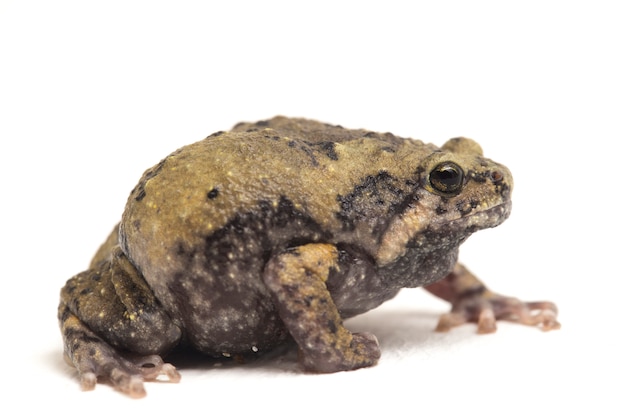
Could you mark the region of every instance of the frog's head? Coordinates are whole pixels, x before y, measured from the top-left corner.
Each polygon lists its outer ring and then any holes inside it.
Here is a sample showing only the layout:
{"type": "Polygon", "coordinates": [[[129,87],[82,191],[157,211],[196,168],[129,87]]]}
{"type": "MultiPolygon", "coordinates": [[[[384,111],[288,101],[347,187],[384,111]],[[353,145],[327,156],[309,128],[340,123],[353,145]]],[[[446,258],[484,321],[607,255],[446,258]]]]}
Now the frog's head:
{"type": "Polygon", "coordinates": [[[416,171],[417,178],[417,187],[412,201],[406,208],[390,225],[385,234],[377,256],[380,263],[384,264],[392,261],[410,247],[419,247],[421,251],[442,250],[455,251],[464,240],[475,231],[499,225],[509,216],[511,208],[511,196],[513,181],[510,171],[504,166],[484,157],[480,145],[471,139],[459,137],[451,139],[438,149],[422,160],[416,171]]]}
{"type": "Polygon", "coordinates": [[[504,166],[484,157],[480,145],[468,138],[459,137],[451,139],[444,144],[440,152],[436,152],[427,157],[420,169],[420,182],[423,188],[419,193],[420,205],[431,213],[430,228],[443,227],[452,231],[466,229],[471,233],[476,230],[496,226],[503,222],[510,214],[513,179],[509,170],[504,166]]]}

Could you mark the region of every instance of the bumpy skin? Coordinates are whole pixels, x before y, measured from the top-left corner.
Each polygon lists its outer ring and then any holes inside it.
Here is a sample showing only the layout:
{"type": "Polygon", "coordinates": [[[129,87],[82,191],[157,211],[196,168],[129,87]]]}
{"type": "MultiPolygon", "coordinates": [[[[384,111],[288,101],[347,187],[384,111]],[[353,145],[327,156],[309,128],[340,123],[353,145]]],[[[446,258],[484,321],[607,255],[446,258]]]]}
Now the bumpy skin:
{"type": "Polygon", "coordinates": [[[164,374],[174,382],[181,376],[160,358],[179,346],[189,346],[211,356],[225,356],[261,353],[293,339],[300,347],[302,364],[308,371],[331,372],[373,365],[381,355],[374,335],[350,333],[342,324],[343,319],[365,312],[394,297],[401,288],[422,286],[453,304],[452,312],[442,317],[439,331],[469,321],[478,321],[480,333],[494,331],[497,317],[551,329],[558,328],[555,306],[549,302],[527,303],[493,293],[456,261],[459,245],[474,231],[499,225],[509,215],[512,177],[507,168],[483,157],[481,147],[469,138],[453,138],[440,148],[414,140],[362,130],[350,130],[309,120],[278,117],[252,124],[242,123],[229,132],[218,132],[201,141],[178,150],[147,171],[131,193],[122,220],[97,253],[88,270],[70,279],[62,291],[59,316],[67,357],[79,371],[83,388],[92,389],[98,377],[107,378],[119,389],[136,397],[145,395],[142,382],[164,374]]]}

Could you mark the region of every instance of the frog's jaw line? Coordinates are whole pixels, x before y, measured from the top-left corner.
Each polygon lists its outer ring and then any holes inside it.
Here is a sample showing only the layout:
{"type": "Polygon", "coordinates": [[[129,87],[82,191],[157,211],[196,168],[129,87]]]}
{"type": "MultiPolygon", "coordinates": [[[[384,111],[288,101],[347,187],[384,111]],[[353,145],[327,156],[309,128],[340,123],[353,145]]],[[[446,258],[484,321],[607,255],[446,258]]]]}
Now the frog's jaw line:
{"type": "Polygon", "coordinates": [[[505,202],[487,209],[447,222],[440,227],[440,229],[461,230],[466,230],[470,234],[478,230],[495,227],[503,223],[509,216],[512,206],[511,200],[505,202]]]}
{"type": "Polygon", "coordinates": [[[387,265],[406,253],[407,244],[419,235],[428,231],[450,235],[462,235],[459,244],[467,238],[472,233],[481,229],[496,227],[510,216],[511,206],[510,200],[493,207],[458,218],[442,222],[438,225],[434,225],[428,215],[428,211],[418,205],[393,221],[383,236],[380,247],[376,255],[378,265],[382,266],[387,265]]]}

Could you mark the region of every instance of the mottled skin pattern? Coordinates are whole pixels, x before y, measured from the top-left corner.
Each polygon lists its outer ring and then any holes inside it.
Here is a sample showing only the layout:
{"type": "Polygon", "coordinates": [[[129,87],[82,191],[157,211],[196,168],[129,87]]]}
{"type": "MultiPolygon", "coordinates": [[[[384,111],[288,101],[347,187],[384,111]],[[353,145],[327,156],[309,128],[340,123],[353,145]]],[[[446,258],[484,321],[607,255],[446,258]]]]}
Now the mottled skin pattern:
{"type": "Polygon", "coordinates": [[[422,286],[452,303],[452,311],[441,318],[439,331],[470,321],[478,322],[479,332],[494,332],[496,319],[508,319],[548,329],[559,328],[553,303],[527,303],[493,293],[456,261],[459,245],[474,231],[499,225],[509,215],[512,177],[507,168],[483,157],[480,146],[467,138],[451,139],[441,148],[414,140],[362,130],[350,130],[309,120],[278,117],[267,121],[239,124],[230,132],[217,132],[204,140],[178,150],[147,171],[131,193],[121,221],[97,253],[88,270],[70,279],[62,290],[59,317],[68,360],[78,369],[84,390],[94,388],[97,377],[108,379],[115,387],[137,398],[145,394],[142,382],[164,374],[174,382],[181,378],[172,365],[163,363],[161,357],[183,345],[213,356],[259,354],[294,339],[299,346],[304,369],[329,373],[374,365],[381,354],[375,336],[351,333],[341,324],[344,319],[367,311],[394,297],[401,288],[422,286]]]}

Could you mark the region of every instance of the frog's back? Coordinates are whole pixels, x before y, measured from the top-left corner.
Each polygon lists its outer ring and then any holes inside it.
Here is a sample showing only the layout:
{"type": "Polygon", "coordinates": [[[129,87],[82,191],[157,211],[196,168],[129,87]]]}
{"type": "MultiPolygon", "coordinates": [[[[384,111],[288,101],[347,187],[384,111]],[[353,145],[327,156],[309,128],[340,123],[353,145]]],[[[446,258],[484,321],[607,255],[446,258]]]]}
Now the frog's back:
{"type": "MultiPolygon", "coordinates": [[[[259,227],[260,217],[266,217],[268,230],[258,231],[271,237],[278,224],[286,226],[271,245],[278,245],[294,240],[313,239],[350,240],[350,236],[367,217],[382,220],[389,217],[388,206],[401,202],[416,185],[410,181],[420,160],[437,148],[416,141],[360,130],[351,130],[307,120],[278,117],[268,121],[251,124],[239,124],[230,132],[218,132],[199,142],[181,148],[147,171],[130,195],[121,228],[123,248],[140,269],[146,269],[139,258],[160,259],[171,255],[170,251],[222,235],[237,223],[242,223],[241,227],[259,227]],[[367,196],[378,199],[374,202],[366,201],[367,196]]],[[[363,231],[357,229],[361,243],[363,231]]]]}

